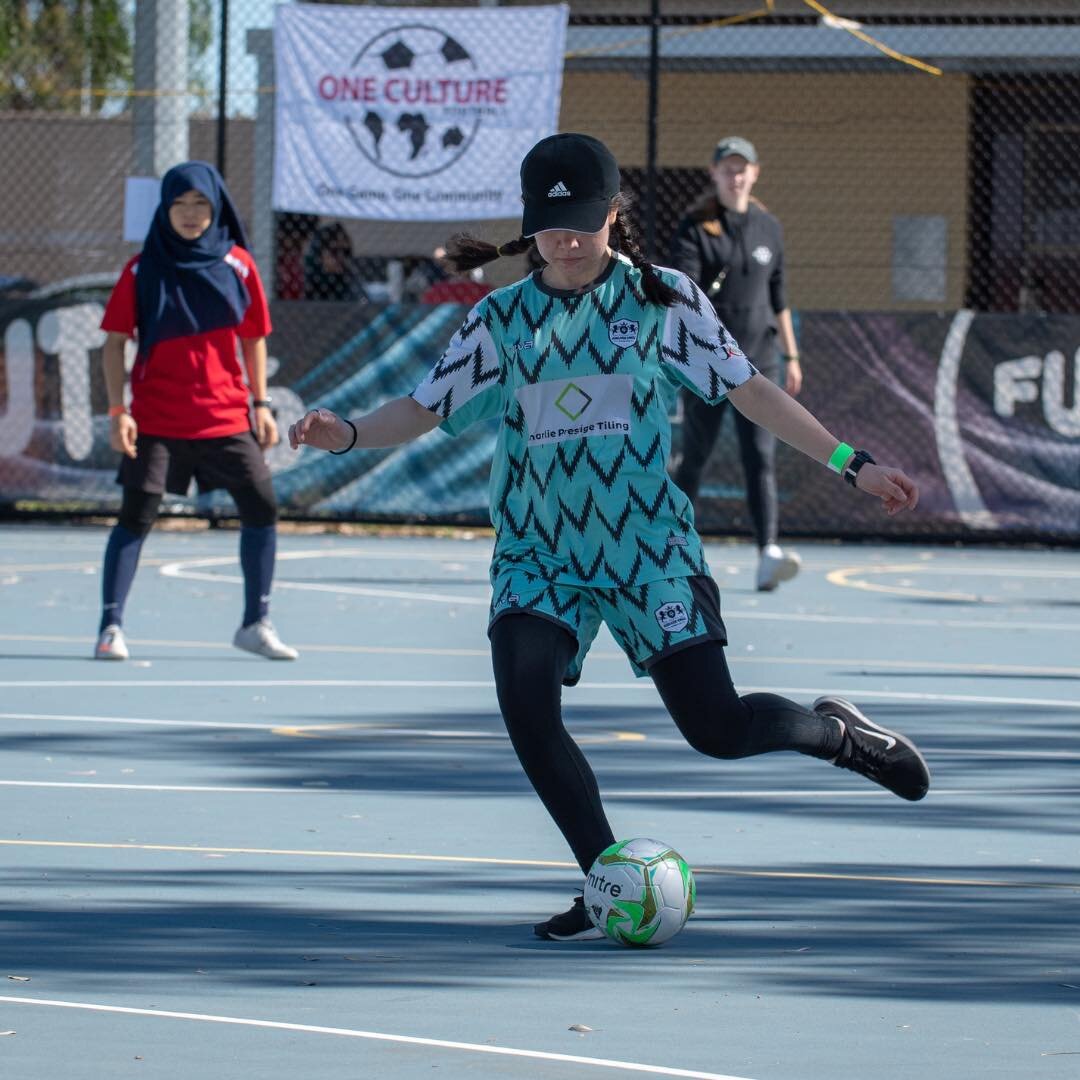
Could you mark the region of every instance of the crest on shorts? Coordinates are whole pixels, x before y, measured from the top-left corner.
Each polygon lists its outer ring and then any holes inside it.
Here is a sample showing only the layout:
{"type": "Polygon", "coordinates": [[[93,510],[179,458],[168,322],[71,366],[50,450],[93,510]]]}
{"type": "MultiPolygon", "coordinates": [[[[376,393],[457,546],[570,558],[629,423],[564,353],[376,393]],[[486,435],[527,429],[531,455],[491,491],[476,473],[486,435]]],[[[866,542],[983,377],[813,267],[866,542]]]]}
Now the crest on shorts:
{"type": "Polygon", "coordinates": [[[620,319],[609,324],[608,329],[610,341],[618,348],[624,349],[633,345],[637,342],[639,326],[638,320],[620,319]]]}
{"type": "Polygon", "coordinates": [[[665,632],[674,633],[684,630],[689,624],[690,619],[684,604],[679,601],[671,601],[664,604],[655,611],[655,616],[660,626],[665,632]]]}

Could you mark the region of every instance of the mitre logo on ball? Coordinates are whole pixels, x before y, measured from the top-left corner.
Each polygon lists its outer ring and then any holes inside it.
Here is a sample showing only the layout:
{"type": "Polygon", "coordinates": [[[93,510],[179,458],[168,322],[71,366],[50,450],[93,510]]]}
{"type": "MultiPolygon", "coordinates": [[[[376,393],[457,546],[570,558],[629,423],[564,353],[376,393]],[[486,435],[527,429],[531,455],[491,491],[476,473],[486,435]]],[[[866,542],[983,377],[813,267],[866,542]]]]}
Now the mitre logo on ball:
{"type": "Polygon", "coordinates": [[[394,176],[409,178],[429,176],[447,169],[465,154],[486,117],[496,116],[507,105],[509,93],[506,77],[483,77],[473,56],[464,44],[438,27],[407,23],[382,32],[361,47],[348,72],[322,74],[317,83],[319,98],[342,105],[342,118],[358,150],[376,167],[394,176]]]}

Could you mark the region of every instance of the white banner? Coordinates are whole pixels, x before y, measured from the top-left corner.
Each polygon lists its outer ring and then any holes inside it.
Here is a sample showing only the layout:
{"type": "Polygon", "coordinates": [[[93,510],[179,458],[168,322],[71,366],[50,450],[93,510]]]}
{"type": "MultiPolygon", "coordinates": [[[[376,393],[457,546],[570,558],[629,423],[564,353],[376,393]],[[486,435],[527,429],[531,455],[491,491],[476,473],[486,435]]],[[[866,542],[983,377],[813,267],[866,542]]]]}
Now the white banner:
{"type": "Polygon", "coordinates": [[[274,209],[378,220],[452,220],[519,217],[521,211],[518,165],[530,146],[557,130],[568,5],[536,7],[421,8],[295,4],[275,8],[276,101],[273,200],[274,209]]]}

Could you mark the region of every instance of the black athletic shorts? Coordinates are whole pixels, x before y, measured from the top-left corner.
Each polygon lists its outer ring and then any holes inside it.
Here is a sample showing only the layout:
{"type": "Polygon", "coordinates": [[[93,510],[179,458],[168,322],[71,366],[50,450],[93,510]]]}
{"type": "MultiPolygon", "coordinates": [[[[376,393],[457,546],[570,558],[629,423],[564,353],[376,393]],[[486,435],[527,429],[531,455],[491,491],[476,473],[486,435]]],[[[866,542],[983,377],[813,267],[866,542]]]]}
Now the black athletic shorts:
{"type": "Polygon", "coordinates": [[[177,439],[139,434],[136,443],[136,458],[123,457],[116,478],[118,484],[148,493],[186,495],[193,478],[200,494],[222,488],[230,491],[248,487],[270,478],[270,472],[254,434],[249,431],[234,435],[202,439],[177,439]]]}

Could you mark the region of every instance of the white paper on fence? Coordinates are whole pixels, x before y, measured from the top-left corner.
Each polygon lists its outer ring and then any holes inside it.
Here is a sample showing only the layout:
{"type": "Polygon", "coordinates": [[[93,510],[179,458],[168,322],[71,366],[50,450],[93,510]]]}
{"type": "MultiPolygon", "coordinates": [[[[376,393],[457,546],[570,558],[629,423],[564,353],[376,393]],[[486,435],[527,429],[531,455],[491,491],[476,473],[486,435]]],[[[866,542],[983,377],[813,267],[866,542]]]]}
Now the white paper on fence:
{"type": "Polygon", "coordinates": [[[519,161],[533,144],[557,130],[568,11],[567,4],[540,7],[416,8],[293,4],[276,7],[274,30],[276,83],[273,203],[274,209],[380,220],[457,220],[520,216],[519,161]]]}
{"type": "Polygon", "coordinates": [[[125,178],[123,217],[123,241],[128,242],[142,243],[145,239],[160,199],[160,178],[130,176],[125,178]]]}

